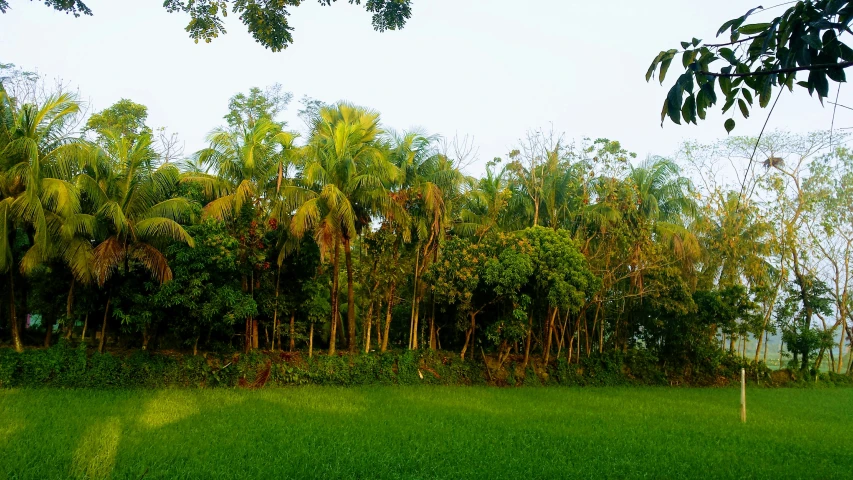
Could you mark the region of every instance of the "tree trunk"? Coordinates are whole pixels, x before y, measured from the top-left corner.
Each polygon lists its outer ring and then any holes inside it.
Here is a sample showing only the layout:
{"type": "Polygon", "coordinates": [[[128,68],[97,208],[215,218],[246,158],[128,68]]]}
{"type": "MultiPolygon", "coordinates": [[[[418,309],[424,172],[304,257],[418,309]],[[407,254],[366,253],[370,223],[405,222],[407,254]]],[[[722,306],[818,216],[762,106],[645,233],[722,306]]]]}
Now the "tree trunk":
{"type": "MultiPolygon", "coordinates": [[[[150,338],[148,324],[146,324],[143,329],[143,339],[142,350],[147,350],[150,338]]],[[[197,344],[197,339],[196,341],[196,346],[197,344]]]]}
{"type": "Polygon", "coordinates": [[[387,300],[387,309],[384,330],[382,337],[382,341],[381,352],[386,352],[387,350],[390,328],[392,317],[393,296],[395,289],[395,282],[391,282],[387,300]]]}
{"type": "Polygon", "coordinates": [[[66,307],[65,328],[65,336],[64,336],[66,340],[71,340],[73,333],[74,322],[72,317],[73,307],[73,296],[75,283],[75,279],[73,277],[72,280],[67,299],[66,307]]]}
{"type": "Polygon", "coordinates": [[[332,296],[332,314],[330,331],[329,348],[328,355],[331,356],[335,354],[335,346],[339,313],[338,299],[339,283],[339,260],[340,240],[336,238],[334,247],[333,262],[332,296]]]}
{"type": "Polygon", "coordinates": [[[416,247],[416,259],[413,284],[412,305],[411,318],[410,322],[409,343],[408,348],[413,349],[417,348],[417,333],[418,301],[418,277],[420,248],[420,243],[416,247]]]}
{"type": "Polygon", "coordinates": [[[552,342],[552,338],[554,327],[554,321],[560,309],[549,307],[549,317],[547,321],[546,338],[547,338],[546,343],[544,350],[544,364],[547,366],[550,360],[550,353],[552,342]]]}
{"type": "Polygon", "coordinates": [[[45,318],[45,322],[46,332],[44,342],[44,347],[49,348],[51,344],[53,329],[55,322],[54,318],[49,319],[45,318]]]}
{"type": "Polygon", "coordinates": [[[111,297],[108,297],[108,300],[106,304],[104,316],[102,325],[101,336],[99,345],[98,349],[99,353],[104,353],[106,342],[107,329],[107,325],[109,310],[111,302],[111,297]]]}
{"type": "Polygon", "coordinates": [[[372,319],[375,306],[375,300],[371,300],[369,308],[367,314],[365,318],[363,327],[364,333],[364,345],[365,347],[364,352],[369,354],[372,332],[372,319]]]}
{"type": "Polygon", "coordinates": [[[252,321],[252,349],[259,349],[259,337],[258,320],[253,318],[252,321]]]}
{"type": "Polygon", "coordinates": [[[86,335],[87,331],[89,314],[87,312],[84,318],[84,323],[81,337],[81,341],[84,342],[86,341],[86,335]]]}
{"type": "Polygon", "coordinates": [[[429,323],[429,350],[436,350],[436,342],[435,319],[435,300],[433,295],[432,301],[432,305],[429,323]]]}
{"type": "Polygon", "coordinates": [[[472,352],[474,350],[473,345],[474,340],[473,338],[475,330],[476,325],[475,321],[477,313],[473,312],[469,313],[470,321],[470,327],[466,331],[465,343],[464,344],[460,356],[463,361],[465,358],[465,356],[470,344],[472,352]]]}
{"type": "MultiPolygon", "coordinates": [[[[275,343],[275,339],[280,337],[278,333],[280,329],[278,318],[278,311],[280,284],[280,280],[281,266],[279,266],[277,270],[275,293],[274,315],[273,318],[273,346],[272,350],[275,351],[276,347],[275,343]]],[[[280,347],[280,340],[279,342],[279,349],[280,347]]]]}
{"type": "Polygon", "coordinates": [[[532,312],[529,316],[527,333],[525,341],[525,350],[523,364],[522,368],[526,371],[529,362],[529,358],[531,343],[533,320],[532,312]]]}
{"type": "Polygon", "coordinates": [[[311,322],[309,330],[309,358],[313,358],[313,342],[314,324],[315,323],[311,322]]]}
{"type": "Polygon", "coordinates": [[[14,273],[11,267],[9,272],[10,286],[10,323],[12,339],[15,350],[19,353],[23,352],[23,345],[20,334],[20,326],[17,318],[14,289],[14,273]]]}
{"type": "Polygon", "coordinates": [[[843,324],[846,320],[846,316],[842,315],[841,318],[842,325],[839,343],[839,357],[837,363],[837,373],[840,374],[842,373],[843,364],[843,360],[844,354],[843,354],[845,334],[845,329],[843,324]]]}
{"type": "Polygon", "coordinates": [[[197,356],[198,354],[198,348],[199,336],[197,335],[194,342],[193,349],[193,356],[197,356]]]}
{"type": "Polygon", "coordinates": [[[377,346],[378,344],[381,348],[382,341],[383,343],[382,328],[381,316],[382,308],[382,303],[381,298],[376,302],[378,303],[376,311],[377,315],[376,321],[374,323],[377,346]]]}
{"type": "Polygon", "coordinates": [[[343,240],[346,266],[347,272],[347,301],[348,301],[347,316],[348,340],[347,338],[348,348],[350,353],[355,353],[357,344],[356,339],[355,309],[354,292],[353,271],[350,240],[346,236],[343,240]]]}
{"type": "MultiPolygon", "coordinates": [[[[295,312],[292,312],[290,317],[289,330],[289,352],[293,352],[295,348],[295,312]]],[[[312,325],[313,327],[313,322],[312,325]]]]}

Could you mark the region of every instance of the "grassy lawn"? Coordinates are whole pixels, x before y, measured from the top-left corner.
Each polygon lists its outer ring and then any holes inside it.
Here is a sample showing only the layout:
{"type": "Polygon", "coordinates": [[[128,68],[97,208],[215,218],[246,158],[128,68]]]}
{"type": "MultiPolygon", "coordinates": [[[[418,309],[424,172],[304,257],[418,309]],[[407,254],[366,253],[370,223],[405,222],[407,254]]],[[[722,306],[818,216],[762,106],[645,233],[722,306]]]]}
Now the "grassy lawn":
{"type": "Polygon", "coordinates": [[[853,470],[853,450],[850,441],[853,430],[853,389],[756,389],[748,392],[749,419],[746,425],[739,424],[737,389],[676,389],[664,388],[510,389],[447,387],[385,387],[344,389],[311,387],[254,391],[222,390],[97,391],[93,390],[0,390],[0,478],[314,478],[564,478],[568,477],[731,478],[848,478],[853,470]]]}

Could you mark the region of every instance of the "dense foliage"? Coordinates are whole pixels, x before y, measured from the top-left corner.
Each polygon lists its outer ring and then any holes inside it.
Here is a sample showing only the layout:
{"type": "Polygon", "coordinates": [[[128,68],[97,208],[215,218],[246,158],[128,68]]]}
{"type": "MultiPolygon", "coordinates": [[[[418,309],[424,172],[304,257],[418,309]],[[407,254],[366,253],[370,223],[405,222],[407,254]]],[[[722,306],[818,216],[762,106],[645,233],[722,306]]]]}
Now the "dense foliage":
{"type": "MultiPolygon", "coordinates": [[[[226,33],[224,22],[229,13],[238,17],[256,41],[272,51],[281,51],[293,43],[293,29],[288,22],[289,10],[300,5],[304,0],[164,0],[162,6],[170,13],[183,13],[188,15],[190,20],[185,29],[196,43],[200,40],[208,43],[222,34],[226,33]]],[[[373,28],[379,32],[402,29],[412,14],[412,0],[364,0],[364,9],[372,15],[373,28]]],[[[47,6],[75,17],[82,15],[93,16],[92,10],[81,0],[41,0],[47,6]]],[[[0,13],[5,13],[11,8],[7,0],[0,0],[0,13]]],[[[321,5],[330,6],[338,0],[318,0],[321,5]]],[[[347,0],[351,4],[361,5],[363,0],[347,0]]]]}
{"type": "Polygon", "coordinates": [[[731,365],[766,360],[769,334],[779,334],[796,369],[849,372],[853,225],[853,155],[826,134],[764,136],[758,143],[766,168],[733,180],[718,165],[750,157],[755,139],[733,138],[711,145],[688,144],[673,158],[651,157],[639,162],[617,142],[604,139],[571,144],[550,133],[532,130],[507,157],[490,160],[481,179],[463,174],[461,166],[471,161],[464,148],[418,131],[397,133],[382,125],[378,112],[346,103],[305,102],[306,133],[300,134],[278,119],[292,97],[277,86],[232,97],[222,126],[210,132],[207,149],[176,159],[169,139],[146,125],[147,109],[127,99],[84,119],[77,98],[65,92],[43,94],[36,77],[4,64],[0,97],[0,265],[2,297],[0,332],[20,352],[26,344],[50,346],[60,337],[82,345],[97,344],[99,350],[162,350],[229,355],[236,350],[301,351],[308,357],[395,349],[459,351],[453,362],[490,359],[486,373],[534,369],[559,378],[578,375],[603,361],[620,373],[634,362],[647,378],[713,378],[731,365]]]}

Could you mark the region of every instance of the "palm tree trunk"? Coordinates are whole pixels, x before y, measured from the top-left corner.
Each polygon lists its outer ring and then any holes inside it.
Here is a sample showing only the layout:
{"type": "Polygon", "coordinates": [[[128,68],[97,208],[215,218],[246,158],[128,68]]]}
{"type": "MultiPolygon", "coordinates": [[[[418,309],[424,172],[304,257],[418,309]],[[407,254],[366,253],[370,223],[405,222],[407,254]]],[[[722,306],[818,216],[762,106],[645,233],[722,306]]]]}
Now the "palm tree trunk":
{"type": "Polygon", "coordinates": [[[279,331],[278,318],[278,308],[280,285],[280,280],[281,266],[278,266],[276,279],[275,298],[274,308],[273,327],[273,351],[276,349],[275,340],[279,331]]]}
{"type": "Polygon", "coordinates": [[[72,318],[74,293],[75,280],[72,276],[71,286],[70,287],[66,305],[66,317],[65,339],[70,340],[73,334],[74,322],[72,318]]]}
{"type": "Polygon", "coordinates": [[[364,331],[364,337],[365,353],[369,353],[370,349],[371,338],[372,332],[372,321],[373,313],[375,306],[375,300],[372,300],[369,307],[367,314],[365,318],[365,322],[363,327],[364,331]]]}
{"type": "Polygon", "coordinates": [[[84,318],[84,323],[81,337],[81,341],[85,343],[88,324],[88,319],[89,315],[87,312],[84,318]]]}
{"type": "Polygon", "coordinates": [[[417,344],[417,321],[418,311],[417,307],[418,303],[418,272],[420,252],[420,243],[416,247],[416,260],[414,272],[412,303],[409,338],[409,342],[408,349],[415,349],[417,344]]]}
{"type": "Polygon", "coordinates": [[[10,324],[13,344],[16,352],[20,353],[23,352],[23,346],[20,334],[20,326],[17,319],[16,310],[14,288],[14,272],[11,267],[9,272],[10,286],[9,294],[10,302],[10,324]]]}
{"type": "Polygon", "coordinates": [[[355,353],[357,343],[356,338],[355,309],[354,292],[353,271],[350,239],[345,237],[343,240],[346,266],[347,270],[347,301],[348,301],[347,316],[348,340],[347,338],[348,348],[350,353],[355,353]]]}
{"type": "Polygon", "coordinates": [[[331,294],[332,298],[332,312],[329,345],[328,355],[331,356],[335,354],[335,346],[339,313],[338,299],[339,283],[339,259],[340,241],[337,237],[335,241],[333,259],[333,267],[332,290],[331,294]]]}
{"type": "Polygon", "coordinates": [[[111,302],[111,297],[108,297],[108,300],[106,304],[104,316],[102,325],[100,342],[98,349],[99,353],[104,353],[105,345],[106,345],[107,325],[108,315],[111,302]]]}
{"type": "Polygon", "coordinates": [[[387,302],[387,309],[383,335],[382,336],[382,341],[381,352],[386,352],[387,350],[390,328],[392,317],[393,296],[395,289],[395,282],[392,282],[389,290],[387,302]]]}

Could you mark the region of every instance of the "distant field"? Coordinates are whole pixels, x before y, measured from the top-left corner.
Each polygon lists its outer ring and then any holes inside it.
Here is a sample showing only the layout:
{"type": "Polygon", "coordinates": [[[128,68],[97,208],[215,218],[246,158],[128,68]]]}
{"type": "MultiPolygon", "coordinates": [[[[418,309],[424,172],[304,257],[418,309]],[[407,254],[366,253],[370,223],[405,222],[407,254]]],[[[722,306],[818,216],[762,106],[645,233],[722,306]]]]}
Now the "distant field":
{"type": "Polygon", "coordinates": [[[334,388],[312,387],[253,391],[221,390],[96,391],[92,390],[0,390],[0,478],[23,479],[68,478],[458,478],[565,478],[579,476],[594,478],[849,478],[853,469],[853,450],[850,442],[853,425],[853,389],[755,389],[749,392],[748,424],[739,423],[737,389],[608,388],[537,388],[515,389],[449,387],[418,387],[334,388]]]}

